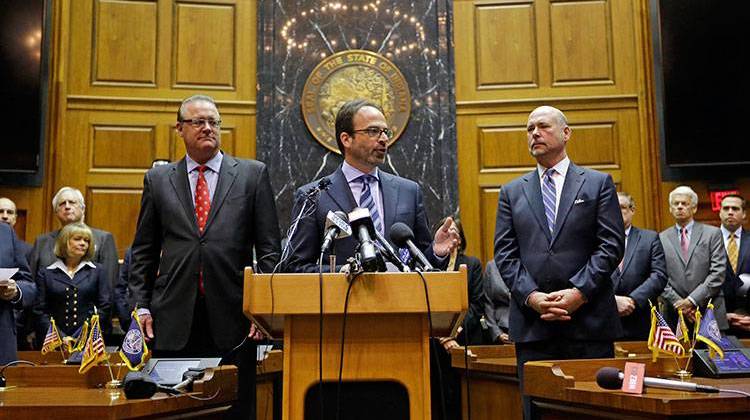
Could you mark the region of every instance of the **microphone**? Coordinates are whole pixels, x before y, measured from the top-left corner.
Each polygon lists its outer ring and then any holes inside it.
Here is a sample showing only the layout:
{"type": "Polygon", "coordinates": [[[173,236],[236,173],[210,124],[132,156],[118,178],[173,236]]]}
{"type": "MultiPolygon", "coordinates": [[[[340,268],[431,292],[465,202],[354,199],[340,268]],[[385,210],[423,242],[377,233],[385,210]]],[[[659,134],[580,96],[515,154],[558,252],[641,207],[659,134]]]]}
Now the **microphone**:
{"type": "Polygon", "coordinates": [[[387,240],[382,236],[378,230],[375,230],[377,241],[380,245],[383,252],[382,253],[385,257],[387,259],[393,264],[402,272],[407,272],[411,271],[400,259],[398,255],[387,240]]]}
{"type": "MultiPolygon", "coordinates": [[[[694,392],[717,393],[721,390],[715,387],[688,382],[648,377],[644,377],[644,386],[668,389],[683,391],[694,392]]],[[[603,388],[612,390],[621,389],[625,374],[616,368],[610,367],[604,367],[598,370],[596,377],[596,381],[599,386],[603,388]]]]}
{"type": "Polygon", "coordinates": [[[139,371],[130,372],[125,376],[123,386],[125,395],[127,399],[139,399],[150,398],[157,392],[163,392],[174,395],[181,394],[180,390],[162,386],[156,383],[153,378],[139,371]]]}
{"type": "Polygon", "coordinates": [[[320,179],[320,180],[317,184],[306,191],[305,194],[308,199],[313,197],[322,191],[326,191],[332,183],[328,177],[325,177],[320,179]]]}
{"type": "Polygon", "coordinates": [[[391,227],[390,236],[394,244],[401,248],[407,248],[412,256],[422,268],[423,271],[434,271],[434,269],[425,256],[416,246],[413,241],[414,237],[413,231],[405,224],[401,222],[397,222],[391,227]]]}
{"type": "Polygon", "coordinates": [[[360,207],[353,210],[349,213],[349,222],[352,230],[356,232],[360,245],[359,251],[361,256],[361,265],[364,271],[371,272],[378,271],[380,264],[377,252],[371,236],[375,230],[369,209],[360,207]]]}
{"type": "Polygon", "coordinates": [[[321,255],[328,251],[332,245],[335,239],[339,239],[351,236],[352,232],[351,226],[349,224],[347,215],[341,211],[329,211],[326,219],[324,240],[321,249],[321,255]]]}

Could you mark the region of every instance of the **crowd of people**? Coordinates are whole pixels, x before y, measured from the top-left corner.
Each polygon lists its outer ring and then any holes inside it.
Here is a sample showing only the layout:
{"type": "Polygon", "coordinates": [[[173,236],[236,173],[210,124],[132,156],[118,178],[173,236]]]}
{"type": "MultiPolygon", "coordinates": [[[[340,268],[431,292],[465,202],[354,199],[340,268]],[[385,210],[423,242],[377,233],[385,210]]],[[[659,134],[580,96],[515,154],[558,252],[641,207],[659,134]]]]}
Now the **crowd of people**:
{"type": "MultiPolygon", "coordinates": [[[[52,316],[63,334],[72,334],[97,308],[105,335],[113,334],[113,319],[124,329],[135,306],[155,356],[169,357],[226,355],[248,336],[258,338],[261,334],[242,312],[243,268],[254,265],[261,271],[318,272],[320,257],[327,271],[328,255],[336,255],[338,270],[355,252],[357,241],[352,237],[338,240],[334,249],[320,250],[328,211],[350,212],[355,206],[369,209],[375,230],[386,239],[395,222],[405,223],[414,233],[414,242],[435,268],[454,270],[462,263],[468,266],[469,309],[459,336],[438,338],[438,345],[446,351],[460,345],[515,343],[519,367],[530,360],[612,356],[612,340],[645,340],[649,333],[650,305],[657,305],[674,328],[679,310],[691,321],[712,302],[720,329],[746,337],[750,332],[747,293],[750,282],[750,233],[742,228],[746,220],[746,199],[736,194],[722,198],[719,228],[694,221],[699,197],[689,186],[679,186],[670,193],[668,204],[675,224],[660,233],[631,225],[637,206],[631,195],[617,191],[609,175],[573,164],[565,151],[572,132],[562,111],[545,105],[532,111],[527,122],[528,148],[538,167],[534,171],[503,186],[499,196],[493,258],[484,269],[478,258],[465,255],[466,241],[460,222],[448,216],[431,229],[427,221],[420,184],[380,170],[392,133],[380,107],[362,99],[344,103],[336,116],[336,138],[344,163],[326,178],[330,185],[309,207],[309,192],[321,179],[297,190],[293,212],[295,231],[289,240],[287,260],[282,261],[281,237],[269,174],[263,162],[232,157],[221,150],[221,117],[213,98],[197,94],[182,101],[174,128],[185,144],[187,155],[177,162],[161,162],[146,173],[135,238],[120,265],[112,234],[86,225],[84,194],[72,187],[62,187],[52,199],[52,208],[61,228],[38,236],[31,246],[15,237],[16,205],[8,198],[0,198],[0,266],[19,268],[10,278],[0,278],[0,364],[16,358],[8,337],[21,349],[39,348],[52,316]],[[459,255],[449,268],[451,253],[459,255]]],[[[409,264],[408,252],[397,252],[409,264]]]]}

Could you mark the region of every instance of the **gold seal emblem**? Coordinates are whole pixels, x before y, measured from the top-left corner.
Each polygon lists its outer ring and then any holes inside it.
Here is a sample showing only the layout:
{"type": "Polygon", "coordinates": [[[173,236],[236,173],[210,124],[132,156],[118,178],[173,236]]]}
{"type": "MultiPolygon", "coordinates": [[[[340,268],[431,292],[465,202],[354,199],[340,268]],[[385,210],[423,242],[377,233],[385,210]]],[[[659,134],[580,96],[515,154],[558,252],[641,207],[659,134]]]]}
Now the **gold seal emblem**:
{"type": "Polygon", "coordinates": [[[302,100],[302,114],[307,127],[319,143],[333,152],[340,153],[335,137],[335,118],[340,107],[348,100],[359,98],[367,99],[381,107],[394,135],[388,142],[389,147],[399,138],[408,123],[411,107],[411,95],[405,78],[393,63],[379,54],[365,50],[347,50],[335,54],[325,59],[315,67],[304,86],[302,100]]]}

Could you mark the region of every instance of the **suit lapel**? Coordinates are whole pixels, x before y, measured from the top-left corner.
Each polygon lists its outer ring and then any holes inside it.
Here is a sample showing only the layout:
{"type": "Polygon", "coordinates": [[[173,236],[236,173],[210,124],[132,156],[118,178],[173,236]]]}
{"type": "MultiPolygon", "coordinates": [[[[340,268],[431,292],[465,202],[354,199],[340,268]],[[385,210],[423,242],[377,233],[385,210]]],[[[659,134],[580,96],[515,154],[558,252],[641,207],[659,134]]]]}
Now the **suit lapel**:
{"type": "Polygon", "coordinates": [[[627,244],[623,261],[623,272],[626,270],[632,259],[634,254],[634,250],[637,249],[638,243],[640,239],[640,232],[636,227],[631,227],[630,233],[627,238],[627,244]]]}
{"type": "Polygon", "coordinates": [[[331,198],[340,210],[348,213],[357,206],[357,204],[354,199],[352,192],[340,166],[329,178],[331,181],[331,185],[328,191],[321,193],[322,194],[329,194],[331,198]]]}
{"type": "Polygon", "coordinates": [[[169,179],[177,197],[185,212],[187,218],[191,223],[194,233],[198,233],[197,221],[196,220],[193,201],[188,180],[186,161],[184,158],[175,165],[169,175],[169,179]]]}
{"type": "Polygon", "coordinates": [[[398,203],[399,193],[399,183],[395,182],[392,175],[383,171],[379,171],[381,193],[382,193],[384,229],[385,237],[389,239],[390,232],[390,228],[393,224],[398,203]]]}
{"type": "Polygon", "coordinates": [[[555,222],[555,228],[553,233],[552,242],[553,242],[561,230],[565,222],[576,197],[585,180],[583,176],[583,170],[575,165],[571,162],[568,169],[562,191],[555,222]]]}
{"type": "Polygon", "coordinates": [[[688,257],[686,262],[685,260],[685,265],[689,264],[691,258],[696,247],[696,245],[699,241],[702,235],[704,230],[702,225],[698,223],[694,223],[690,237],[690,241],[688,251],[688,257]]]}
{"type": "Polygon", "coordinates": [[[203,233],[205,235],[223,204],[230,190],[236,181],[237,173],[237,168],[238,162],[232,157],[226,154],[224,154],[220,168],[216,190],[214,193],[205,227],[203,233]]]}
{"type": "Polygon", "coordinates": [[[541,189],[540,178],[536,169],[523,177],[525,183],[523,187],[524,193],[535,217],[541,228],[550,242],[551,240],[551,236],[544,211],[544,207],[541,189]]]}

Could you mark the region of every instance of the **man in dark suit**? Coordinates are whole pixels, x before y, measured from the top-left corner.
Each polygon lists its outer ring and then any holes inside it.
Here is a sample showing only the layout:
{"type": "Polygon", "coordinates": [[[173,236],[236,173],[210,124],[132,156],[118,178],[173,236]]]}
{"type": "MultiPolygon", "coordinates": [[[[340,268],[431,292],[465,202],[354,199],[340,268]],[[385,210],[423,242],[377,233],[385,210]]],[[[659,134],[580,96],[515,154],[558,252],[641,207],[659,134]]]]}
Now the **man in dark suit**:
{"type": "Polygon", "coordinates": [[[213,99],[207,96],[197,95],[185,99],[179,108],[175,128],[184,141],[187,156],[178,162],[152,168],[145,174],[142,202],[132,249],[132,262],[129,285],[147,337],[153,340],[154,355],[178,357],[206,357],[226,354],[246,337],[252,326],[242,310],[244,268],[253,265],[253,250],[255,250],[261,271],[270,271],[278,260],[280,240],[273,193],[265,164],[254,160],[236,159],[220,150],[220,115],[213,99]]]}
{"type": "Polygon", "coordinates": [[[18,268],[18,271],[9,278],[0,275],[0,366],[17,359],[16,323],[13,309],[29,308],[36,298],[36,287],[32,281],[27,262],[14,231],[8,224],[0,223],[0,267],[7,268],[18,268]]]}
{"type": "Polygon", "coordinates": [[[719,214],[721,222],[721,231],[728,260],[725,281],[722,287],[725,299],[727,314],[727,320],[729,324],[729,333],[739,336],[746,337],[750,336],[750,303],[748,299],[748,289],[750,289],[750,278],[746,280],[741,279],[739,275],[750,277],[750,232],[742,228],[746,218],[746,200],[741,196],[732,194],[723,197],[719,214]]]}
{"type": "Polygon", "coordinates": [[[647,340],[650,328],[650,304],[657,304],[657,300],[667,283],[664,252],[657,232],[632,226],[632,221],[635,211],[635,203],[632,197],[628,193],[618,192],[618,198],[625,229],[625,253],[622,261],[611,277],[614,285],[617,308],[623,328],[623,334],[621,338],[627,340],[647,340]]]}
{"type": "MultiPolygon", "coordinates": [[[[15,227],[17,220],[17,208],[15,203],[10,199],[6,197],[0,197],[0,222],[8,223],[11,227],[15,227]]],[[[19,239],[17,243],[20,247],[24,256],[28,258],[31,251],[31,245],[19,239]]]]}
{"type": "Polygon", "coordinates": [[[679,186],[669,193],[670,212],[675,220],[675,225],[661,232],[660,237],[665,254],[668,282],[661,296],[665,302],[663,315],[672,328],[676,328],[680,309],[687,320],[694,320],[697,308],[704,314],[709,300],[713,303],[716,320],[720,329],[725,331],[728,327],[722,287],[725,279],[727,260],[720,229],[695,221],[694,216],[697,211],[698,196],[689,186],[679,186]]]}
{"type": "MultiPolygon", "coordinates": [[[[459,235],[452,219],[448,218],[438,230],[433,241],[424,208],[421,188],[417,183],[379,170],[377,166],[384,162],[387,151],[387,142],[393,134],[389,128],[382,111],[376,104],[363,100],[353,100],[343,104],[336,116],[336,136],[339,149],[344,157],[344,162],[335,172],[327,176],[331,183],[329,189],[319,194],[312,213],[300,219],[290,243],[292,251],[286,270],[292,272],[317,272],[327,213],[331,211],[342,211],[348,213],[355,208],[372,206],[371,212],[375,226],[385,238],[389,238],[391,226],[398,221],[404,223],[414,231],[416,245],[436,267],[443,267],[449,262],[447,257],[459,244],[459,235]]],[[[335,241],[337,270],[353,256],[358,240],[352,236],[335,241]]],[[[305,200],[306,192],[320,181],[316,181],[297,190],[292,217],[299,214],[305,200]]],[[[324,271],[328,270],[329,252],[323,256],[324,271]]]]}
{"type": "MultiPolygon", "coordinates": [[[[516,355],[520,382],[523,390],[523,364],[533,360],[613,357],[613,340],[619,337],[621,329],[610,277],[624,254],[624,230],[614,185],[609,175],[577,166],[567,157],[565,148],[572,132],[564,115],[559,109],[544,105],[531,112],[526,126],[529,151],[538,164],[535,170],[504,185],[499,194],[494,247],[496,264],[511,292],[510,337],[516,344],[516,355]]],[[[524,412],[529,418],[532,414],[529,399],[524,396],[524,412]]]]}

